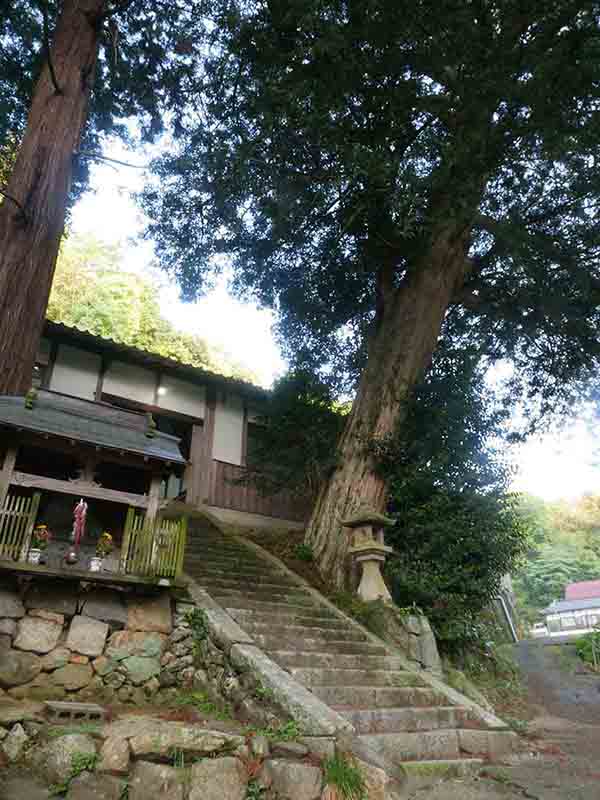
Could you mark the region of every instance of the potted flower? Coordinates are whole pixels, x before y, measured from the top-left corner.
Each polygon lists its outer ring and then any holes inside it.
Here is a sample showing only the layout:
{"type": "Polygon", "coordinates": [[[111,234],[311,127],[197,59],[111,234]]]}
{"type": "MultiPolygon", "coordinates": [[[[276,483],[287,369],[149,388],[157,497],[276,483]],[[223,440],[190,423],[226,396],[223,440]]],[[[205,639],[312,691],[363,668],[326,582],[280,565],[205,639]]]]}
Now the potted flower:
{"type": "Polygon", "coordinates": [[[39,524],[35,526],[32,536],[31,543],[28,555],[28,562],[34,564],[39,564],[41,557],[43,551],[47,549],[49,543],[52,537],[51,533],[46,524],[39,524]]]}
{"type": "Polygon", "coordinates": [[[106,531],[104,531],[99,538],[96,547],[96,553],[95,557],[92,557],[90,561],[90,571],[97,572],[101,571],[103,559],[113,550],[113,539],[110,533],[106,531]]]}

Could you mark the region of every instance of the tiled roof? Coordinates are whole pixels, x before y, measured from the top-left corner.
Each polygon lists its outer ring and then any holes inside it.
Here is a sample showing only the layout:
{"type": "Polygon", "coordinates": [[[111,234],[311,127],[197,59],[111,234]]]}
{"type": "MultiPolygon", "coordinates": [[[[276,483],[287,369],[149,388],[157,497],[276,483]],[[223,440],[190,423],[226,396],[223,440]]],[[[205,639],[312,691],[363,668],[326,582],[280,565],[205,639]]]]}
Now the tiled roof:
{"type": "Polygon", "coordinates": [[[147,422],[145,415],[119,409],[106,405],[47,391],[39,391],[32,409],[26,409],[24,397],[0,396],[0,425],[52,435],[110,449],[129,452],[155,459],[181,464],[186,463],[179,449],[179,438],[156,430],[152,438],[146,436],[147,422]]]}
{"type": "Polygon", "coordinates": [[[600,580],[594,580],[592,581],[586,581],[569,584],[565,590],[565,600],[578,600],[592,598],[600,598],[600,580]]]}
{"type": "Polygon", "coordinates": [[[590,609],[600,609],[600,598],[590,599],[575,600],[555,601],[541,613],[548,614],[566,612],[572,612],[590,609]]]}

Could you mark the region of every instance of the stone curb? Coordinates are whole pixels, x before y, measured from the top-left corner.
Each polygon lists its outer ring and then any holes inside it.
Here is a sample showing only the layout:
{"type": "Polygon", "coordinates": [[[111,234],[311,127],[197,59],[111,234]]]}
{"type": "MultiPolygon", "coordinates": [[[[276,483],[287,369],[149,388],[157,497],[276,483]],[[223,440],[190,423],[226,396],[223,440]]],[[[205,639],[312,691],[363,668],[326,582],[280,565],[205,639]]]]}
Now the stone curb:
{"type": "Polygon", "coordinates": [[[343,717],[335,712],[299,683],[267,656],[254,641],[205,590],[199,587],[193,579],[186,575],[188,590],[197,607],[201,608],[205,613],[211,634],[217,642],[221,643],[231,661],[235,666],[248,668],[257,675],[261,683],[272,692],[275,700],[301,726],[303,735],[320,737],[325,736],[351,735],[355,733],[354,727],[343,717]]]}

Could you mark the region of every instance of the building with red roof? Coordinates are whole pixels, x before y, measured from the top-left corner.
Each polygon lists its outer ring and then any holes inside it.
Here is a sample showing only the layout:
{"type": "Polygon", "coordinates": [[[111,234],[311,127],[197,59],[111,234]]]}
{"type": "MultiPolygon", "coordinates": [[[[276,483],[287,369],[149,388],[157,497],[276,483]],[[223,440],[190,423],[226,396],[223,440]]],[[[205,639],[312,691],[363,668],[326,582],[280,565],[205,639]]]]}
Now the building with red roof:
{"type": "Polygon", "coordinates": [[[565,590],[565,600],[570,601],[589,599],[600,598],[600,580],[594,580],[592,581],[586,581],[568,584],[565,590]]]}

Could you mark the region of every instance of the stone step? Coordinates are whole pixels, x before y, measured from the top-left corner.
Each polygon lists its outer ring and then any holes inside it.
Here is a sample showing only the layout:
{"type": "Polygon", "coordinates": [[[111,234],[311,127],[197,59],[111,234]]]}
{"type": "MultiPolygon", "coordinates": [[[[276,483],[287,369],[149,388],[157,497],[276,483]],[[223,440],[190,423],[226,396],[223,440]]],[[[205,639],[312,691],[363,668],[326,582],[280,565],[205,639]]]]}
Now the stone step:
{"type": "Polygon", "coordinates": [[[270,626],[292,625],[315,626],[332,630],[347,630],[347,624],[342,620],[333,616],[321,616],[313,614],[291,614],[284,611],[280,613],[267,613],[254,610],[242,609],[230,614],[243,626],[246,624],[259,623],[270,626]]]}
{"type": "Polygon", "coordinates": [[[201,555],[190,555],[185,557],[185,562],[191,565],[213,570],[216,569],[226,572],[235,572],[242,576],[245,574],[269,574],[277,571],[274,567],[261,561],[247,559],[242,557],[238,558],[232,558],[216,557],[201,555]]]}
{"type": "Polygon", "coordinates": [[[314,602],[310,595],[299,592],[291,592],[283,594],[262,590],[257,587],[249,587],[249,591],[238,591],[222,589],[213,589],[210,593],[215,599],[222,600],[231,606],[248,606],[248,597],[255,601],[262,601],[272,603],[289,603],[293,605],[298,605],[311,606],[314,602]]]}
{"type": "Polygon", "coordinates": [[[406,670],[402,671],[380,670],[301,668],[293,667],[288,669],[292,676],[307,687],[320,686],[341,686],[402,687],[424,687],[424,683],[416,673],[406,670]]]}
{"type": "Polygon", "coordinates": [[[283,637],[274,635],[266,635],[253,632],[252,637],[258,646],[268,651],[274,650],[278,648],[289,649],[297,647],[299,651],[308,652],[322,652],[325,648],[331,653],[337,653],[367,655],[385,655],[387,650],[382,646],[373,645],[368,642],[341,640],[320,637],[316,638],[304,638],[300,640],[294,636],[283,637]]]}
{"type": "Polygon", "coordinates": [[[486,763],[481,759],[464,759],[459,758],[447,760],[440,759],[436,760],[403,761],[401,767],[404,774],[402,785],[403,796],[411,795],[418,790],[424,789],[446,780],[464,778],[477,775],[486,763]]]}
{"type": "Polygon", "coordinates": [[[241,570],[224,569],[210,566],[204,562],[200,563],[191,563],[187,561],[184,564],[184,571],[193,576],[198,578],[235,580],[243,583],[251,583],[255,585],[263,583],[279,582],[283,574],[275,571],[264,571],[256,572],[241,570]]]}
{"type": "Polygon", "coordinates": [[[214,563],[223,562],[229,563],[232,562],[238,562],[255,566],[259,565],[267,568],[273,565],[272,564],[257,556],[248,551],[236,550],[218,550],[210,551],[199,548],[186,548],[186,558],[197,560],[201,560],[214,563]]]}
{"type": "Polygon", "coordinates": [[[445,696],[432,689],[420,687],[396,687],[354,686],[349,685],[345,686],[311,686],[311,692],[329,705],[339,707],[344,707],[348,710],[355,709],[364,709],[368,710],[380,708],[441,706],[447,704],[445,696]]]}
{"type": "Polygon", "coordinates": [[[519,740],[516,734],[509,730],[497,730],[475,729],[471,728],[458,730],[460,751],[465,755],[477,758],[482,757],[495,761],[505,757],[517,751],[519,747],[519,740]]]}
{"type": "Polygon", "coordinates": [[[246,547],[236,542],[198,535],[196,535],[192,532],[188,538],[187,545],[187,549],[193,549],[204,552],[252,552],[246,547]]]}
{"type": "Polygon", "coordinates": [[[330,639],[338,641],[361,642],[367,642],[367,636],[361,632],[346,628],[334,629],[314,625],[315,620],[310,620],[308,625],[275,625],[271,623],[248,621],[245,626],[248,633],[267,634],[271,636],[292,637],[297,641],[298,648],[302,650],[302,640],[306,637],[310,639],[321,638],[326,641],[330,639]]]}
{"type": "Polygon", "coordinates": [[[211,594],[225,597],[241,595],[246,598],[251,599],[263,599],[269,602],[273,600],[278,601],[284,601],[290,598],[294,603],[297,599],[302,604],[309,601],[313,602],[311,596],[303,592],[302,589],[288,589],[282,588],[277,591],[261,584],[249,583],[245,586],[238,584],[235,586],[225,586],[213,584],[210,579],[206,581],[201,577],[194,578],[198,584],[205,586],[211,594]]]}
{"type": "MultiPolygon", "coordinates": [[[[202,578],[203,583],[215,588],[219,587],[227,589],[240,590],[245,590],[248,588],[249,580],[247,575],[242,578],[238,577],[216,575],[212,574],[202,578]]],[[[283,592],[300,589],[295,583],[287,582],[283,578],[279,579],[275,576],[262,576],[257,580],[251,580],[252,586],[271,591],[283,592]]]]}
{"type": "MultiPolygon", "coordinates": [[[[239,594],[236,596],[227,596],[218,601],[228,612],[242,608],[246,610],[251,610],[271,612],[297,613],[312,616],[314,612],[319,611],[319,606],[311,606],[305,603],[299,604],[295,601],[284,601],[274,602],[255,599],[249,600],[243,595],[239,594]]],[[[213,591],[209,591],[209,594],[216,599],[216,595],[213,591]]]]}
{"type": "Polygon", "coordinates": [[[369,748],[389,762],[396,765],[402,765],[405,761],[436,760],[440,759],[444,760],[457,759],[461,756],[457,731],[453,729],[441,729],[433,731],[362,734],[361,739],[369,748]]]}
{"type": "MultiPolygon", "coordinates": [[[[287,668],[295,667],[302,668],[337,669],[394,670],[403,670],[406,665],[402,659],[393,656],[379,655],[370,655],[344,654],[328,652],[299,652],[295,650],[274,650],[269,653],[270,657],[281,666],[287,668]]],[[[419,676],[415,673],[416,680],[420,681],[419,676]]]]}
{"type": "Polygon", "coordinates": [[[339,709],[338,713],[354,725],[359,734],[426,731],[457,728],[464,724],[468,716],[467,710],[461,707],[438,706],[434,707],[384,708],[378,709],[339,709]]]}

